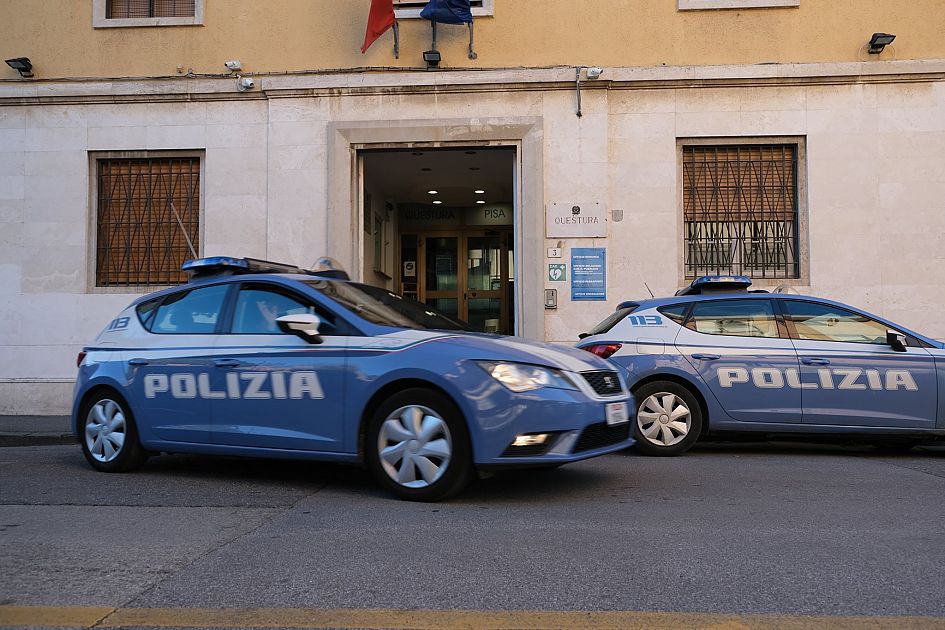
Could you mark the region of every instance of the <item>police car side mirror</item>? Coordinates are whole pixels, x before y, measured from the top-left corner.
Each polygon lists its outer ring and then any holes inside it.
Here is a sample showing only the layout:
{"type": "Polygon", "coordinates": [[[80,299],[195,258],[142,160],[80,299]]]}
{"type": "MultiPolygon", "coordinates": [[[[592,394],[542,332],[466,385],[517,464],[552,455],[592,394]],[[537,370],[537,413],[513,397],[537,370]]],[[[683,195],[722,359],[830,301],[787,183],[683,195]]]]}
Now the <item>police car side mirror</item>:
{"type": "Polygon", "coordinates": [[[291,334],[294,334],[304,339],[310,343],[317,344],[322,343],[322,339],[318,332],[321,321],[318,316],[311,314],[292,314],[279,317],[275,320],[281,331],[291,334]]]}
{"type": "Polygon", "coordinates": [[[887,330],[886,337],[887,342],[893,350],[900,352],[906,352],[906,336],[893,330],[887,330]]]}

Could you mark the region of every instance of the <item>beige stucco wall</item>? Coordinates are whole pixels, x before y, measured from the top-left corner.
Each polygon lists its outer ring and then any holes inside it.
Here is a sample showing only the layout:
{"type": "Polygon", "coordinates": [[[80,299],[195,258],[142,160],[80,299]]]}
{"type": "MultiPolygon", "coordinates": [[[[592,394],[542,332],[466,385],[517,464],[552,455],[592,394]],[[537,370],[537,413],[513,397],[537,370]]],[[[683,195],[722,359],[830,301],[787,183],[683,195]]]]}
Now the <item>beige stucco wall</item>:
{"type": "MultiPolygon", "coordinates": [[[[463,27],[442,26],[440,41],[444,67],[484,68],[558,65],[655,66],[932,59],[945,58],[945,5],[942,0],[800,0],[800,7],[678,12],[676,0],[495,0],[495,15],[476,20],[477,61],[466,58],[467,33],[463,27]],[[896,34],[898,39],[881,55],[867,55],[865,44],[875,30],[896,34]]],[[[401,59],[393,59],[391,35],[387,34],[364,55],[360,54],[369,0],[207,0],[204,26],[93,29],[91,0],[0,0],[4,36],[0,41],[2,59],[27,55],[33,61],[37,77],[88,77],[169,76],[178,71],[221,74],[224,60],[239,58],[246,72],[257,73],[374,66],[421,67],[421,52],[430,47],[430,25],[423,20],[401,20],[401,59]]],[[[0,79],[17,79],[15,71],[2,67],[0,79]]]]}
{"type": "MultiPolygon", "coordinates": [[[[441,139],[502,138],[504,125],[526,139],[522,155],[538,161],[521,171],[522,253],[521,283],[529,328],[548,340],[568,342],[609,313],[618,301],[645,295],[644,280],[658,295],[674,291],[682,280],[677,140],[692,137],[790,136],[806,138],[810,292],[855,304],[942,340],[945,326],[938,315],[945,298],[945,64],[889,65],[883,75],[858,74],[855,67],[783,67],[744,86],[729,79],[678,79],[696,76],[690,68],[666,70],[659,81],[648,70],[641,81],[633,69],[607,68],[609,75],[623,80],[586,88],[583,118],[575,117],[573,88],[555,75],[440,73],[438,92],[419,85],[430,75],[379,74],[347,76],[271,79],[249,100],[235,93],[227,81],[184,82],[187,91],[162,83],[31,84],[31,92],[0,87],[0,103],[35,97],[74,101],[0,106],[0,406],[0,413],[61,412],[67,407],[76,352],[134,295],[100,293],[90,287],[89,152],[153,149],[204,150],[203,253],[270,257],[307,265],[326,252],[357,252],[357,206],[333,205],[333,187],[351,188],[351,155],[335,146],[339,129],[373,125],[380,140],[399,130],[407,139],[424,127],[434,128],[441,139]],[[544,250],[559,243],[544,238],[542,228],[546,203],[571,199],[598,200],[623,212],[623,221],[610,223],[607,239],[564,239],[565,256],[571,246],[606,246],[608,254],[608,302],[569,302],[568,285],[547,283],[544,250]],[[541,310],[541,289],[559,287],[559,309],[541,310]],[[148,102],[185,95],[194,102],[148,102]]],[[[712,74],[751,73],[753,69],[712,69],[712,74]]]]}

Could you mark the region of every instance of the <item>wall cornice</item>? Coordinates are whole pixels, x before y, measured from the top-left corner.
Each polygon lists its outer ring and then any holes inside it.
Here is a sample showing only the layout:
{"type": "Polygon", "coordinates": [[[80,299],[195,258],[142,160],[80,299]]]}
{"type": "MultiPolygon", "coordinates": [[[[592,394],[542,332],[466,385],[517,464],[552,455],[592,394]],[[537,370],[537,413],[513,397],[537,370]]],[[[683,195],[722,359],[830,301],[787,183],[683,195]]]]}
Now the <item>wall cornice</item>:
{"type": "MultiPolygon", "coordinates": [[[[574,66],[561,67],[439,71],[371,69],[283,74],[252,74],[258,88],[248,92],[238,92],[233,76],[179,76],[142,78],[19,80],[0,81],[0,106],[47,104],[260,100],[276,98],[325,97],[353,95],[428,94],[560,90],[574,88],[574,66]]],[[[945,80],[945,60],[885,61],[818,64],[773,64],[714,66],[637,67],[606,68],[602,79],[582,81],[582,89],[641,89],[762,86],[790,86],[824,84],[928,82],[945,80]]]]}

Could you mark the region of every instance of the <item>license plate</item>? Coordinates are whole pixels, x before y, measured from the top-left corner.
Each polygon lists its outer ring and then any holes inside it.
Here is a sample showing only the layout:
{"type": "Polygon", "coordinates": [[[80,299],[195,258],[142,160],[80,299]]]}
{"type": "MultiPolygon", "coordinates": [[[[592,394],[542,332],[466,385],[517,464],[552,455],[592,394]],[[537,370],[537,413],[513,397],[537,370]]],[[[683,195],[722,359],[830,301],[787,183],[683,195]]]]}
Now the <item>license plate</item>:
{"type": "Polygon", "coordinates": [[[605,408],[606,412],[606,424],[612,426],[622,424],[628,422],[628,408],[626,402],[617,402],[613,403],[608,403],[605,408]]]}

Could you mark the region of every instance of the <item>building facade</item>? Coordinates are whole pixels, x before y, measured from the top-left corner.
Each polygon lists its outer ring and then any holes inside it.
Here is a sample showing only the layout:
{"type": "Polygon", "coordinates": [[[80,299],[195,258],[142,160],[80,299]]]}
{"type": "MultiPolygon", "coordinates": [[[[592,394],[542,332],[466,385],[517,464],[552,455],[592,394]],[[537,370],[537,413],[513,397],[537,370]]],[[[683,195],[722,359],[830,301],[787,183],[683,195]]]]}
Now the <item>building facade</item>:
{"type": "Polygon", "coordinates": [[[439,67],[428,67],[422,53],[434,49],[430,24],[415,17],[422,2],[399,1],[399,58],[387,32],[363,55],[359,52],[370,2],[323,0],[0,0],[6,19],[0,49],[4,59],[29,58],[32,78],[4,66],[0,79],[0,413],[63,413],[68,408],[77,352],[133,297],[184,280],[176,269],[190,254],[251,256],[307,266],[323,255],[333,256],[357,279],[403,292],[488,330],[569,343],[627,299],[674,291],[698,274],[745,273],[762,289],[783,285],[854,304],[942,340],[945,334],[945,121],[945,1],[936,0],[474,0],[474,41],[465,26],[438,26],[439,67]],[[882,52],[869,53],[870,36],[879,31],[897,36],[882,52]]]}

